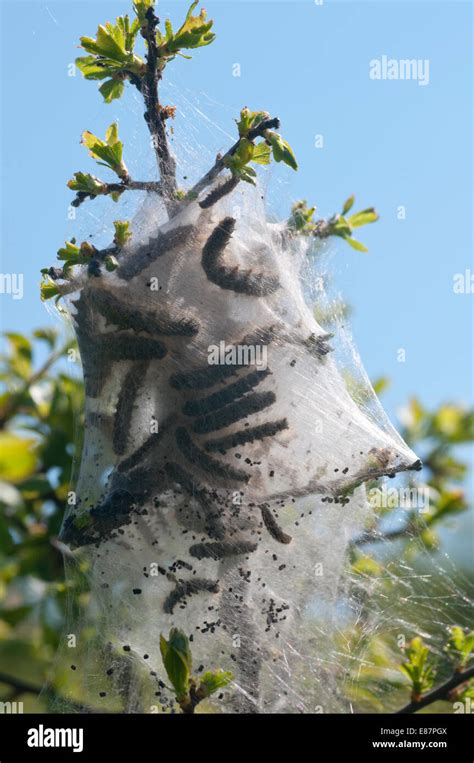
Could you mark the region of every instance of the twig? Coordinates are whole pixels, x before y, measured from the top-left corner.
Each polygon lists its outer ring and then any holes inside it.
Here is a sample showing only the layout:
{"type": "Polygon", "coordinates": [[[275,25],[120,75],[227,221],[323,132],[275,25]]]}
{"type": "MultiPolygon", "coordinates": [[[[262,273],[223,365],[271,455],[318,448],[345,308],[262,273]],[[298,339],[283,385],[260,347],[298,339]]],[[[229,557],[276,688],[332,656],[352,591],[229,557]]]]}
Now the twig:
{"type": "Polygon", "coordinates": [[[0,410],[0,430],[3,429],[11,417],[15,414],[17,409],[20,407],[23,397],[33,385],[41,379],[49,370],[67,351],[70,347],[70,340],[61,347],[50,354],[42,366],[41,366],[28,378],[17,392],[13,392],[7,399],[4,405],[0,410]]]}
{"type": "Polygon", "coordinates": [[[159,53],[156,38],[156,28],[159,22],[151,6],[146,13],[147,22],[142,29],[142,34],[147,43],[148,50],[146,55],[147,63],[146,72],[142,80],[141,90],[146,106],[145,118],[151,135],[159,169],[163,193],[169,209],[173,211],[176,205],[175,196],[177,188],[176,177],[176,163],[170,152],[164,121],[161,112],[158,94],[158,86],[161,75],[159,69],[159,53]]]}
{"type": "Polygon", "coordinates": [[[64,697],[57,693],[55,690],[48,686],[44,688],[31,684],[20,679],[14,678],[3,673],[0,673],[0,684],[6,684],[14,689],[11,696],[16,697],[23,693],[33,694],[37,696],[42,693],[51,699],[65,703],[78,712],[87,713],[103,713],[107,711],[90,707],[86,705],[64,697]]]}
{"type": "MultiPolygon", "coordinates": [[[[226,166],[226,159],[232,156],[238,150],[240,143],[240,138],[223,156],[218,155],[213,166],[193,187],[189,192],[188,196],[194,198],[205,188],[212,183],[219,174],[226,166]]],[[[251,130],[246,136],[248,140],[252,141],[259,137],[263,136],[265,131],[271,129],[278,129],[281,121],[277,118],[270,118],[263,120],[251,130]]]]}
{"type": "Polygon", "coordinates": [[[474,666],[463,671],[456,672],[444,683],[416,700],[413,700],[394,713],[396,714],[405,714],[414,713],[423,708],[437,701],[442,700],[449,701],[449,696],[451,692],[474,677],[474,666]]]}
{"type": "Polygon", "coordinates": [[[405,525],[403,528],[385,532],[376,529],[374,530],[369,530],[361,534],[351,541],[351,546],[358,546],[372,543],[390,541],[406,537],[412,529],[411,525],[405,525]]]}
{"type": "Polygon", "coordinates": [[[315,222],[315,226],[311,234],[316,238],[325,239],[332,235],[333,231],[332,226],[333,221],[334,223],[334,217],[328,219],[320,219],[315,222]]]}
{"type": "Polygon", "coordinates": [[[104,189],[102,193],[96,195],[83,192],[78,192],[71,206],[78,207],[88,198],[94,199],[98,196],[108,195],[114,193],[122,193],[128,190],[144,191],[162,193],[162,186],[160,182],[152,181],[133,181],[129,179],[125,182],[117,183],[104,183],[104,189]]]}

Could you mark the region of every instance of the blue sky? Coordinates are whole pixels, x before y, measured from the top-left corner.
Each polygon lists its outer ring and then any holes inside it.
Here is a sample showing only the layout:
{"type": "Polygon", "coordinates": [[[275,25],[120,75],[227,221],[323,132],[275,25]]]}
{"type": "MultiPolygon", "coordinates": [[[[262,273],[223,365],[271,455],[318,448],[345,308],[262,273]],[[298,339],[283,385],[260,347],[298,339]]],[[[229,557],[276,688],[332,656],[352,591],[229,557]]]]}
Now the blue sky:
{"type": "MultiPolygon", "coordinates": [[[[383,401],[391,412],[415,392],[430,406],[446,399],[468,400],[472,393],[472,294],[453,294],[453,275],[471,267],[472,233],[471,145],[472,119],[471,3],[458,2],[326,2],[320,7],[311,0],[270,2],[205,2],[218,37],[211,47],[194,52],[193,61],[176,60],[168,69],[164,96],[181,104],[185,98],[216,122],[219,129],[207,124],[190,106],[180,125],[192,120],[197,153],[204,158],[199,171],[217,150],[228,147],[234,119],[242,105],[266,109],[282,119],[282,131],[296,151],[301,169],[295,174],[281,167],[271,171],[272,203],[277,212],[285,214],[292,200],[303,197],[316,204],[322,216],[339,210],[344,198],[354,192],[360,205],[376,204],[382,220],[359,235],[370,248],[369,255],[356,253],[340,242],[333,257],[333,285],[354,307],[352,322],[356,343],[371,378],[387,374],[393,382],[383,401]],[[369,78],[369,60],[382,57],[430,59],[430,84],[424,87],[413,81],[374,81],[369,78]],[[324,136],[323,149],[313,147],[316,133],[324,136]],[[406,206],[406,220],[397,220],[397,207],[406,206]],[[396,361],[399,348],[406,349],[406,363],[396,361]],[[234,63],[241,65],[241,77],[231,76],[234,63]]],[[[118,118],[127,158],[137,176],[152,175],[155,167],[145,158],[149,145],[135,94],[105,106],[94,84],[68,75],[68,66],[79,53],[76,47],[79,35],[93,35],[98,24],[130,9],[131,2],[116,1],[10,2],[2,0],[3,131],[2,136],[2,272],[24,272],[26,297],[20,301],[1,295],[4,327],[24,331],[52,320],[38,298],[39,269],[54,262],[56,251],[66,236],[86,234],[124,213],[109,201],[82,209],[76,221],[66,219],[71,194],[64,184],[76,169],[94,170],[92,162],[79,144],[80,132],[87,128],[101,135],[109,123],[118,118]]],[[[159,14],[180,21],[187,3],[159,2],[159,14]]]]}
{"type": "MultiPolygon", "coordinates": [[[[358,236],[370,247],[370,254],[357,253],[341,242],[333,256],[333,285],[354,308],[352,324],[356,344],[371,379],[386,374],[393,381],[382,401],[391,415],[414,393],[429,407],[446,400],[469,401],[472,397],[472,294],[453,294],[453,276],[472,268],[472,7],[470,2],[338,2],[327,0],[321,6],[311,0],[211,1],[203,3],[214,22],[217,39],[210,47],[195,52],[192,61],[177,60],[168,67],[163,92],[165,101],[178,103],[176,138],[186,133],[186,156],[196,160],[188,176],[204,171],[216,152],[230,145],[234,129],[232,120],[243,105],[276,113],[301,165],[297,174],[279,166],[269,172],[273,210],[286,215],[293,200],[305,197],[324,215],[338,211],[347,195],[355,193],[359,207],[375,204],[382,219],[358,236]],[[369,76],[369,61],[381,57],[430,59],[430,83],[422,87],[415,81],[372,81],[369,76]],[[315,134],[323,134],[324,148],[315,148],[315,134]],[[406,220],[396,219],[399,206],[406,207],[406,220]],[[399,348],[406,350],[406,362],[396,361],[399,348]],[[241,64],[241,77],[232,76],[235,63],[241,64]]],[[[23,301],[0,295],[3,328],[24,331],[53,322],[38,298],[39,268],[54,264],[56,251],[66,237],[110,231],[112,220],[125,215],[138,198],[119,208],[106,199],[83,205],[76,221],[66,218],[72,194],[64,184],[76,170],[94,171],[94,165],[78,142],[83,128],[101,135],[112,121],[118,118],[127,162],[137,179],[150,179],[155,171],[136,94],[105,106],[93,83],[68,75],[68,66],[80,52],[76,49],[79,35],[94,35],[98,24],[130,10],[132,2],[75,0],[26,2],[1,0],[2,132],[1,235],[2,273],[23,272],[26,292],[23,301]]],[[[158,4],[158,15],[180,22],[188,3],[164,1],[158,4]]]]}

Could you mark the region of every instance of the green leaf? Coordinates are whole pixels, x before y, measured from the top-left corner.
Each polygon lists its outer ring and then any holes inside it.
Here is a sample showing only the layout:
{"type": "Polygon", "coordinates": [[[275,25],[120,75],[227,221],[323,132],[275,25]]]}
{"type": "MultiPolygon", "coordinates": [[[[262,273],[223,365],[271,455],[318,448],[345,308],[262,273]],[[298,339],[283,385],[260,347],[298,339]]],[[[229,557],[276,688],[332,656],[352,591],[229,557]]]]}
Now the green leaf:
{"type": "Polygon", "coordinates": [[[255,179],[256,177],[256,173],[254,169],[242,163],[238,156],[227,157],[224,163],[231,171],[233,175],[243,181],[256,185],[255,179]]]}
{"type": "Polygon", "coordinates": [[[95,176],[87,173],[77,172],[72,179],[66,184],[72,191],[87,193],[94,196],[100,195],[106,193],[106,185],[95,176]]]}
{"type": "Polygon", "coordinates": [[[82,132],[82,142],[89,150],[90,156],[96,160],[100,164],[109,168],[117,174],[119,178],[124,179],[128,178],[128,171],[126,166],[122,159],[123,149],[123,145],[118,136],[118,127],[116,123],[112,123],[106,131],[106,142],[103,141],[89,131],[82,132]]]}
{"type": "Polygon", "coordinates": [[[109,81],[99,88],[106,102],[110,103],[113,99],[121,96],[124,88],[123,81],[132,75],[140,77],[146,72],[145,60],[133,53],[136,37],[140,28],[140,23],[137,18],[130,24],[129,16],[118,16],[114,25],[109,22],[98,27],[96,38],[86,37],[80,37],[81,46],[91,55],[78,57],[75,63],[86,79],[91,80],[113,80],[114,85],[109,81]]]}
{"type": "Polygon", "coordinates": [[[98,57],[91,55],[93,56],[78,57],[75,62],[77,66],[86,79],[91,80],[98,80],[105,79],[115,72],[115,67],[109,67],[105,66],[103,60],[98,64],[98,57]]]}
{"type": "Polygon", "coordinates": [[[283,162],[295,170],[299,169],[293,152],[290,146],[278,133],[268,130],[265,133],[265,137],[269,142],[272,148],[274,158],[276,162],[283,162]]]}
{"type": "Polygon", "coordinates": [[[58,288],[54,281],[47,275],[47,268],[45,273],[44,269],[42,272],[43,279],[40,285],[40,295],[41,301],[46,301],[52,298],[60,296],[60,293],[58,288]]]}
{"type": "Polygon", "coordinates": [[[166,670],[168,677],[175,691],[178,701],[185,699],[189,691],[189,684],[192,667],[192,658],[189,645],[189,641],[184,632],[176,628],[171,628],[168,641],[160,634],[160,649],[164,666],[166,670]]]}
{"type": "Polygon", "coordinates": [[[166,33],[165,38],[167,41],[172,39],[173,37],[173,29],[171,21],[169,19],[165,19],[165,27],[166,33]]]}
{"type": "Polygon", "coordinates": [[[50,349],[54,349],[57,343],[58,335],[55,329],[49,328],[41,328],[36,330],[32,333],[35,338],[46,342],[50,349]]]}
{"type": "Polygon", "coordinates": [[[451,626],[449,629],[450,636],[445,648],[445,650],[453,660],[457,670],[464,670],[473,654],[474,650],[474,631],[466,632],[459,626],[451,626]]]}
{"type": "Polygon", "coordinates": [[[87,264],[92,256],[96,251],[94,247],[88,242],[84,242],[78,247],[74,239],[69,242],[65,242],[65,247],[58,249],[57,258],[65,263],[63,269],[65,275],[66,277],[73,266],[87,264]]]}
{"type": "Polygon", "coordinates": [[[236,120],[238,128],[239,134],[242,137],[246,137],[251,129],[252,129],[258,124],[270,116],[268,112],[262,111],[250,111],[247,107],[241,110],[239,122],[236,120]]]}
{"type": "Polygon", "coordinates": [[[140,24],[138,18],[134,19],[131,24],[128,14],[124,16],[120,16],[116,18],[116,34],[118,34],[118,30],[120,30],[124,48],[129,52],[132,52],[133,50],[137,35],[140,29],[140,24]]]}
{"type": "Polygon", "coordinates": [[[254,154],[255,146],[253,143],[246,138],[241,138],[238,146],[233,156],[234,160],[238,162],[242,166],[246,165],[250,161],[252,160],[254,154]]]}
{"type": "Polygon", "coordinates": [[[372,384],[374,391],[377,395],[381,395],[390,385],[390,379],[386,377],[381,377],[372,382],[372,384]]]}
{"type": "Polygon", "coordinates": [[[374,208],[368,208],[352,215],[348,220],[349,224],[354,228],[364,225],[376,222],[380,218],[374,208]]]}
{"type": "Polygon", "coordinates": [[[314,228],[313,216],[317,208],[314,207],[308,208],[306,200],[299,200],[293,206],[291,215],[288,221],[288,227],[292,230],[298,233],[309,234],[313,232],[314,228]]]}
{"type": "Polygon", "coordinates": [[[168,19],[165,23],[166,34],[163,36],[159,33],[157,36],[159,54],[162,68],[167,60],[171,60],[177,55],[183,55],[180,50],[187,49],[194,49],[209,45],[215,39],[215,35],[210,31],[213,25],[213,20],[207,20],[207,13],[203,8],[198,16],[194,16],[192,12],[198,4],[199,0],[195,0],[190,7],[187,14],[184,22],[177,32],[174,32],[170,21],[168,19]]]}
{"type": "Polygon", "coordinates": [[[429,663],[430,650],[423,642],[420,637],[416,637],[411,642],[406,651],[407,661],[400,666],[400,670],[411,680],[412,686],[412,696],[414,700],[418,699],[427,691],[431,688],[434,682],[435,672],[433,667],[429,663]]]}
{"type": "Polygon", "coordinates": [[[128,56],[124,46],[117,42],[110,25],[106,26],[100,25],[97,30],[96,39],[87,37],[80,37],[81,45],[87,52],[101,56],[117,62],[124,63],[128,56]]]}
{"type": "Polygon", "coordinates": [[[118,127],[117,123],[113,123],[106,129],[106,141],[109,146],[114,146],[119,143],[120,143],[118,135],[118,127]]]}
{"type": "Polygon", "coordinates": [[[370,556],[366,555],[360,555],[356,561],[352,565],[352,571],[356,574],[366,577],[378,577],[383,574],[384,569],[382,565],[370,556]]]}
{"type": "Polygon", "coordinates": [[[213,21],[208,21],[206,12],[203,8],[198,17],[191,14],[198,4],[199,0],[195,0],[191,5],[186,16],[184,23],[176,33],[172,35],[171,39],[167,40],[166,46],[168,51],[173,52],[183,49],[194,49],[200,47],[209,45],[215,39],[215,35],[210,31],[213,25],[213,21]]]}
{"type": "Polygon", "coordinates": [[[118,220],[114,222],[115,232],[114,241],[115,245],[120,248],[124,246],[132,236],[130,229],[130,222],[128,221],[118,220]]]}
{"type": "Polygon", "coordinates": [[[344,240],[354,249],[361,252],[368,252],[368,248],[360,242],[354,239],[349,235],[348,236],[344,236],[344,240]]]}
{"type": "Polygon", "coordinates": [[[336,215],[329,220],[330,229],[332,235],[336,235],[344,238],[352,236],[352,229],[345,218],[341,215],[336,215]]]}
{"type": "Polygon", "coordinates": [[[253,156],[251,160],[255,163],[262,165],[266,165],[270,164],[271,160],[271,149],[266,143],[262,142],[254,146],[253,156]]]}
{"type": "Polygon", "coordinates": [[[204,696],[207,697],[226,686],[235,678],[231,672],[220,670],[208,671],[201,676],[199,688],[204,696]]]}
{"type": "Polygon", "coordinates": [[[57,253],[57,258],[60,260],[66,260],[73,259],[79,257],[80,251],[80,247],[76,245],[74,238],[70,241],[65,241],[65,247],[59,249],[57,253]]]}
{"type": "Polygon", "coordinates": [[[136,0],[133,4],[135,12],[138,18],[139,25],[143,25],[147,22],[146,15],[149,8],[155,8],[155,0],[136,0]]]}
{"type": "Polygon", "coordinates": [[[24,439],[14,434],[5,431],[0,433],[0,480],[15,483],[21,482],[34,473],[36,467],[37,459],[34,451],[35,441],[30,439],[24,439]]]}
{"type": "Polygon", "coordinates": [[[345,202],[343,206],[342,213],[343,216],[347,214],[347,213],[352,207],[354,203],[355,199],[355,195],[351,195],[345,202]]]}
{"type": "Polygon", "coordinates": [[[106,103],[111,103],[113,100],[118,99],[123,95],[124,89],[124,84],[122,80],[110,79],[103,83],[99,89],[99,90],[103,96],[106,103]]]}
{"type": "Polygon", "coordinates": [[[119,263],[116,257],[112,255],[107,255],[104,260],[105,267],[108,272],[112,272],[116,270],[119,266],[119,263]]]}
{"type": "Polygon", "coordinates": [[[231,170],[233,175],[241,180],[255,185],[256,172],[253,168],[249,166],[249,162],[254,162],[261,165],[265,165],[270,163],[270,148],[264,143],[256,145],[251,141],[242,136],[236,149],[233,154],[224,158],[224,165],[231,170]]]}

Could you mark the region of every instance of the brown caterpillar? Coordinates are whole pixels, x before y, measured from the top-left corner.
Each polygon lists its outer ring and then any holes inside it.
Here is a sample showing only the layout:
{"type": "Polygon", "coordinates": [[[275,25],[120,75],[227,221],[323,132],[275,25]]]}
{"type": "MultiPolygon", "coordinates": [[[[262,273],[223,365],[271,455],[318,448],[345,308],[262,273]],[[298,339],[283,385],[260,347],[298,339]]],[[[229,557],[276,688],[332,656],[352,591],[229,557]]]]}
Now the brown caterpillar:
{"type": "Polygon", "coordinates": [[[187,492],[189,496],[195,498],[199,503],[205,514],[207,523],[206,530],[209,536],[218,539],[223,539],[226,531],[222,520],[221,513],[216,507],[209,492],[204,489],[195,479],[192,475],[175,462],[167,462],[165,465],[165,471],[171,479],[177,483],[187,492]]]}
{"type": "Polygon", "coordinates": [[[220,222],[208,239],[203,249],[201,262],[204,270],[209,280],[221,288],[256,297],[268,296],[278,289],[280,285],[278,279],[272,276],[267,276],[261,273],[254,274],[251,270],[244,271],[236,267],[227,266],[223,262],[223,253],[229,242],[236,225],[235,219],[228,217],[220,222]]]}
{"type": "Polygon", "coordinates": [[[186,245],[190,242],[195,232],[194,226],[190,225],[178,227],[164,233],[159,233],[157,237],[149,242],[139,256],[135,255],[122,262],[117,272],[118,277],[123,280],[130,281],[138,275],[157,259],[162,256],[175,249],[186,245]]]}
{"type": "Polygon", "coordinates": [[[186,402],[182,409],[184,414],[190,416],[201,416],[212,412],[223,407],[241,397],[259,384],[271,373],[267,368],[261,371],[255,371],[248,374],[240,380],[225,387],[221,390],[205,398],[186,402]]]}
{"type": "Polygon", "coordinates": [[[106,359],[114,361],[143,360],[159,360],[165,357],[167,350],[166,346],[160,341],[139,336],[137,337],[124,333],[118,332],[97,341],[97,345],[96,352],[106,359]]]}
{"type": "Polygon", "coordinates": [[[126,375],[118,400],[114,421],[113,432],[113,446],[114,452],[118,455],[122,455],[126,452],[128,445],[131,425],[133,417],[133,408],[139,389],[144,383],[148,366],[147,361],[133,365],[126,375]]]}
{"type": "Polygon", "coordinates": [[[279,526],[273,514],[267,506],[262,506],[261,511],[262,517],[266,528],[272,537],[278,542],[284,544],[288,544],[292,541],[292,537],[284,532],[279,526]]]}
{"type": "Polygon", "coordinates": [[[128,458],[122,460],[117,466],[117,472],[128,472],[143,461],[148,454],[157,446],[162,436],[161,427],[159,432],[151,434],[140,447],[135,450],[128,458]]]}
{"type": "Polygon", "coordinates": [[[258,440],[262,440],[267,437],[272,437],[279,432],[289,428],[287,419],[282,419],[277,421],[267,422],[261,425],[241,430],[222,438],[206,441],[204,445],[206,451],[211,452],[219,452],[223,454],[229,450],[258,440]]]}
{"type": "Polygon", "coordinates": [[[248,482],[250,476],[245,472],[215,459],[209,456],[200,449],[193,441],[184,427],[180,427],[176,429],[176,442],[179,449],[187,460],[204,471],[221,478],[244,482],[248,482]]]}
{"type": "Polygon", "coordinates": [[[206,196],[203,200],[199,202],[199,206],[203,209],[208,209],[216,203],[226,195],[232,192],[237,186],[240,180],[236,177],[232,176],[226,181],[218,186],[206,196]]]}
{"type": "Polygon", "coordinates": [[[241,539],[237,539],[233,541],[229,541],[208,543],[200,543],[192,545],[189,550],[190,555],[198,559],[210,558],[213,559],[221,559],[230,556],[251,553],[257,549],[257,543],[241,539]]]}
{"type": "Polygon", "coordinates": [[[136,309],[125,303],[108,291],[96,289],[92,297],[94,306],[106,319],[109,324],[113,324],[120,329],[129,329],[134,331],[167,336],[195,336],[199,330],[199,324],[195,319],[188,317],[173,319],[167,314],[160,316],[150,311],[136,309]]]}
{"type": "Polygon", "coordinates": [[[175,607],[187,597],[200,592],[219,593],[219,582],[206,579],[196,578],[188,581],[181,581],[177,583],[175,588],[167,597],[164,603],[163,608],[164,612],[168,614],[173,614],[175,607]]]}
{"type": "Polygon", "coordinates": [[[199,418],[195,421],[192,428],[195,433],[202,434],[212,432],[228,426],[253,414],[261,411],[275,403],[276,399],[276,395],[272,391],[251,393],[243,397],[239,400],[220,409],[215,412],[199,418]]]}

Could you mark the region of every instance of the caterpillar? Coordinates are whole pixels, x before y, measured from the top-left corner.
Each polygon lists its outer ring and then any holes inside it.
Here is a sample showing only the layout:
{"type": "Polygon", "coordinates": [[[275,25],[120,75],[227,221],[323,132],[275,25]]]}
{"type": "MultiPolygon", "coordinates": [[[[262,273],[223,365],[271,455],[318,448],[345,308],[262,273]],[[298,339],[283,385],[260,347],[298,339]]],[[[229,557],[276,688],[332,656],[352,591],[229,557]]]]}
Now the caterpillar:
{"type": "Polygon", "coordinates": [[[271,373],[269,369],[265,369],[249,373],[241,379],[234,383],[227,386],[215,393],[205,398],[185,402],[182,411],[188,416],[202,416],[215,411],[240,398],[247,392],[249,392],[262,382],[271,373]]]}
{"type": "Polygon", "coordinates": [[[101,355],[107,360],[118,361],[141,360],[159,360],[165,357],[167,350],[166,346],[160,341],[140,336],[134,337],[125,332],[118,332],[108,337],[97,340],[97,347],[96,352],[101,355]]]}
{"type": "Polygon", "coordinates": [[[263,521],[270,535],[278,542],[284,544],[289,544],[292,540],[291,536],[283,532],[279,526],[275,518],[268,507],[269,506],[261,506],[261,512],[263,521]]]}
{"type": "Polygon", "coordinates": [[[259,412],[272,405],[276,400],[275,394],[270,391],[265,392],[257,392],[246,395],[236,402],[227,405],[213,413],[197,418],[192,427],[193,432],[201,434],[208,433],[227,427],[232,424],[242,420],[255,413],[259,412]]]}
{"type": "Polygon", "coordinates": [[[122,389],[119,395],[114,421],[113,434],[113,444],[114,452],[119,455],[123,455],[127,449],[129,441],[130,429],[133,417],[133,407],[140,387],[144,382],[149,363],[145,362],[134,364],[128,372],[124,380],[122,389]]]}
{"type": "Polygon", "coordinates": [[[242,470],[231,466],[209,456],[195,444],[187,431],[184,427],[178,427],[175,434],[178,448],[184,456],[186,460],[203,471],[224,479],[228,479],[239,482],[248,482],[249,478],[248,473],[242,470]]]}
{"type": "Polygon", "coordinates": [[[279,432],[289,428],[287,419],[282,419],[275,421],[267,422],[261,425],[237,431],[234,433],[221,438],[205,441],[205,449],[209,452],[217,452],[224,453],[228,450],[253,442],[257,440],[262,440],[267,437],[272,437],[279,432]]]}
{"type": "Polygon", "coordinates": [[[95,289],[92,299],[94,306],[106,319],[109,324],[113,324],[120,329],[128,329],[138,332],[143,332],[156,335],[173,336],[193,336],[199,332],[199,323],[194,318],[182,316],[174,319],[166,314],[160,315],[155,312],[134,308],[105,290],[95,289]]]}
{"type": "Polygon", "coordinates": [[[208,639],[223,668],[235,671],[235,693],[226,707],[247,711],[278,708],[280,685],[289,671],[302,672],[296,653],[310,654],[308,604],[321,595],[318,581],[309,585],[307,569],[321,555],[328,565],[328,527],[342,527],[332,538],[340,550],[349,532],[349,520],[356,512],[356,486],[372,476],[416,468],[417,460],[410,450],[352,400],[333,353],[338,338],[317,324],[299,282],[300,255],[307,250],[277,226],[266,224],[258,199],[252,197],[242,226],[236,213],[227,214],[236,182],[232,179],[210,189],[204,199],[187,201],[170,226],[153,231],[147,243],[127,244],[116,271],[87,281],[72,305],[84,370],[87,420],[97,422],[87,433],[77,492],[87,509],[73,510],[65,522],[60,537],[74,549],[84,547],[100,583],[118,579],[126,623],[119,625],[129,644],[143,646],[150,637],[146,652],[159,664],[156,634],[177,626],[194,638],[197,653],[207,655],[208,639]],[[251,353],[209,363],[209,347],[229,346],[264,347],[269,361],[260,369],[251,353]],[[138,423],[152,417],[160,424],[158,433],[140,432],[138,423]],[[157,298],[144,285],[155,275],[162,287],[157,298]],[[246,260],[246,252],[259,252],[259,273],[246,260]],[[151,580],[151,566],[158,566],[159,580],[151,580]]]}
{"type": "Polygon", "coordinates": [[[260,273],[253,273],[251,269],[246,271],[240,270],[237,266],[233,267],[225,265],[223,261],[223,254],[235,229],[236,220],[228,216],[222,220],[209,237],[203,249],[201,261],[202,266],[209,280],[221,288],[250,296],[259,297],[270,295],[280,287],[278,278],[260,273]]]}
{"type": "Polygon", "coordinates": [[[237,187],[239,180],[237,177],[232,176],[226,181],[219,185],[202,200],[198,203],[201,209],[207,209],[211,207],[237,187]]]}
{"type": "Polygon", "coordinates": [[[187,581],[181,581],[177,583],[175,587],[165,600],[163,609],[166,614],[173,614],[174,609],[179,603],[183,606],[183,601],[189,596],[201,592],[206,592],[216,594],[219,592],[219,582],[206,579],[200,579],[198,578],[187,581]]]}
{"type": "Polygon", "coordinates": [[[138,253],[134,253],[133,256],[128,256],[118,269],[117,274],[120,279],[130,281],[135,278],[160,257],[180,247],[188,245],[196,231],[192,225],[184,225],[175,227],[169,231],[159,233],[155,239],[150,240],[148,244],[138,253]]]}

